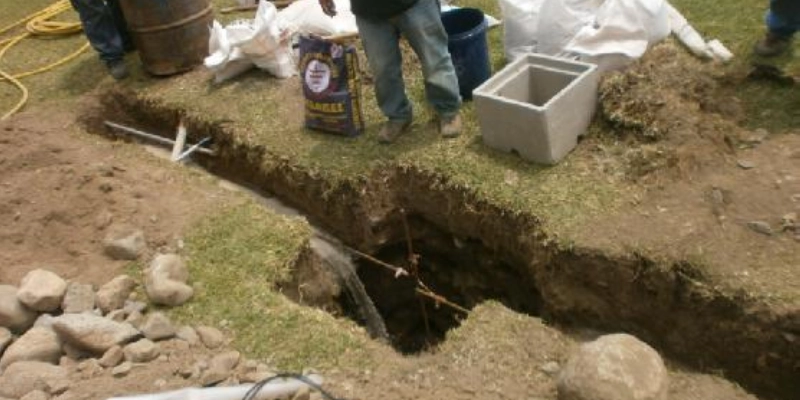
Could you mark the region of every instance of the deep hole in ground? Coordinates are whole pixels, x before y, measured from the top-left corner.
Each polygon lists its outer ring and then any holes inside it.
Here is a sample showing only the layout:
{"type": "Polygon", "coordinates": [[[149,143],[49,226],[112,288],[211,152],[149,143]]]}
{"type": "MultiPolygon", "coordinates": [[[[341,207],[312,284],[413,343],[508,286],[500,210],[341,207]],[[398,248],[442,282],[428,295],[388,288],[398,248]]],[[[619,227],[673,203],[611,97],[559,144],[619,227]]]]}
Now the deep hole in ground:
{"type": "MultiPolygon", "coordinates": [[[[513,310],[531,315],[539,315],[541,304],[541,296],[531,279],[476,240],[461,240],[441,230],[419,218],[409,218],[412,233],[411,250],[406,240],[401,239],[383,247],[373,257],[402,268],[414,275],[414,267],[410,259],[417,258],[417,276],[422,283],[434,293],[459,306],[469,309],[486,300],[497,300],[513,310]]],[[[433,348],[445,338],[447,331],[458,326],[465,313],[453,307],[417,293],[417,277],[411,276],[396,276],[390,271],[377,265],[372,261],[361,258],[358,262],[357,272],[367,292],[383,318],[393,346],[402,353],[411,354],[433,348]]],[[[352,304],[343,296],[343,306],[352,317],[352,304]]]]}
{"type": "MultiPolygon", "coordinates": [[[[396,209],[403,206],[416,216],[409,218],[416,252],[438,272],[444,264],[461,274],[475,264],[474,258],[462,263],[453,248],[468,243],[487,250],[486,262],[500,263],[483,271],[508,271],[511,284],[493,283],[493,288],[503,292],[496,298],[518,311],[546,316],[549,321],[569,327],[631,333],[645,340],[670,358],[702,370],[720,372],[766,398],[795,399],[800,387],[797,372],[800,367],[800,348],[785,338],[800,332],[800,315],[794,310],[781,309],[715,286],[718,282],[695,273],[694,267],[679,260],[654,261],[635,254],[611,254],[599,249],[551,246],[535,215],[509,213],[497,205],[489,204],[461,190],[449,187],[443,178],[412,168],[392,168],[361,180],[333,186],[315,172],[297,166],[261,146],[250,146],[234,140],[236,134],[220,123],[189,118],[189,130],[194,138],[212,136],[220,156],[202,162],[212,173],[268,191],[293,205],[347,244],[386,260],[404,263],[406,246],[396,209]],[[455,241],[449,234],[428,234],[428,227],[436,227],[474,240],[455,241]],[[520,288],[533,299],[514,305],[516,297],[506,292],[520,288]]],[[[85,121],[91,131],[107,131],[96,123],[98,118],[113,118],[172,138],[182,111],[139,98],[134,93],[112,92],[105,98],[102,111],[85,121]]],[[[429,286],[467,307],[491,291],[473,297],[468,285],[453,283],[453,275],[430,276],[429,286]]],[[[425,348],[430,339],[416,330],[400,348],[425,348]]],[[[399,289],[383,285],[374,302],[383,308],[381,296],[399,289]]],[[[369,283],[366,266],[359,260],[360,278],[369,283]]],[[[440,320],[452,321],[452,314],[440,320]]],[[[335,303],[334,311],[342,309],[335,303]]]]}

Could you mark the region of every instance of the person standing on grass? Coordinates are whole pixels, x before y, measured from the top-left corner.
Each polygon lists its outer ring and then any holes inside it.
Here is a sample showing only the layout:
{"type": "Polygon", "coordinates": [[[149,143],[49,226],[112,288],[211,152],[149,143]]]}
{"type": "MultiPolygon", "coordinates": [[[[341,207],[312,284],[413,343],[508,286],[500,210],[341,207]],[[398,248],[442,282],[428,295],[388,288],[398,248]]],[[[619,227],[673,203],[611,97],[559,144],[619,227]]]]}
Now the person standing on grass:
{"type": "Polygon", "coordinates": [[[754,51],[758,56],[769,57],[777,56],[784,53],[790,47],[793,36],[800,28],[800,0],[771,0],[769,10],[766,17],[766,23],[768,31],[763,39],[756,44],[754,51]]]}
{"type": "MultiPolygon", "coordinates": [[[[351,0],[352,11],[355,15],[359,32],[375,82],[376,97],[381,110],[388,120],[381,128],[378,138],[381,143],[392,143],[401,135],[409,130],[412,122],[412,106],[406,94],[402,69],[402,58],[399,42],[401,36],[406,39],[420,60],[425,82],[426,97],[437,113],[440,133],[445,139],[459,136],[462,128],[459,112],[461,101],[456,73],[448,49],[448,37],[441,23],[439,0],[351,0]]],[[[336,14],[334,0],[318,0],[322,8],[329,17],[336,14]]]]}
{"type": "Polygon", "coordinates": [[[124,61],[125,52],[134,49],[128,30],[127,25],[117,0],[70,0],[73,7],[78,13],[88,40],[108,69],[114,79],[121,80],[129,75],[124,61]]]}

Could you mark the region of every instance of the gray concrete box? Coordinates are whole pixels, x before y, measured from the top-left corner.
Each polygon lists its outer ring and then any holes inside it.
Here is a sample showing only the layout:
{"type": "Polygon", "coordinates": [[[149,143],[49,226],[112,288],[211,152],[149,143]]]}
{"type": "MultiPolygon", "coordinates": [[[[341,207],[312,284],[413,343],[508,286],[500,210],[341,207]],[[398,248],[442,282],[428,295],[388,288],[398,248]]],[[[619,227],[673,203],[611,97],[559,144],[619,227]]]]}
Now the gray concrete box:
{"type": "Polygon", "coordinates": [[[598,72],[596,65],[537,54],[529,54],[511,63],[473,91],[473,96],[484,143],[489,147],[508,152],[515,151],[527,160],[547,164],[555,164],[576,146],[578,136],[585,132],[593,116],[597,99],[598,72]]]}

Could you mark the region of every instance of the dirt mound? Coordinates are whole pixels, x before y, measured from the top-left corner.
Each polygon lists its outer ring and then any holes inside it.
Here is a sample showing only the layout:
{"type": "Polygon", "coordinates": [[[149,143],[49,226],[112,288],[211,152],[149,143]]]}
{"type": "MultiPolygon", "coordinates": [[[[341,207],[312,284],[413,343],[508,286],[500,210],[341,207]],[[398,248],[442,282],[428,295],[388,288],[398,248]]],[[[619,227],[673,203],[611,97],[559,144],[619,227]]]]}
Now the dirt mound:
{"type": "Polygon", "coordinates": [[[717,165],[732,154],[736,145],[745,134],[745,130],[737,125],[737,120],[742,114],[738,99],[725,93],[726,78],[717,65],[703,62],[695,58],[671,41],[656,46],[647,53],[643,59],[624,71],[609,74],[601,83],[599,90],[601,117],[615,129],[609,130],[630,143],[630,149],[625,156],[628,176],[636,180],[659,171],[669,171],[673,176],[684,177],[693,171],[708,165],[717,165]]]}

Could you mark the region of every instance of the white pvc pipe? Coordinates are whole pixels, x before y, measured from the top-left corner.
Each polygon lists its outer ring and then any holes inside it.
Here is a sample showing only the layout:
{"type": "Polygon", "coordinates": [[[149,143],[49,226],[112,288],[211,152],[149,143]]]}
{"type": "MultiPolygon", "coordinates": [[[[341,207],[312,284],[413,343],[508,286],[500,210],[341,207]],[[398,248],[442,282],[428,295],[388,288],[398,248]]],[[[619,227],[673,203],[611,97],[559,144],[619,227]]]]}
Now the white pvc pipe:
{"type": "Polygon", "coordinates": [[[184,149],[185,143],[186,143],[187,131],[182,119],[181,119],[178,127],[175,142],[173,146],[171,157],[172,161],[177,161],[184,149]]]}
{"type": "MultiPolygon", "coordinates": [[[[160,143],[169,146],[174,146],[175,141],[156,135],[132,128],[108,121],[104,121],[105,125],[116,130],[117,131],[126,133],[160,143]]],[[[211,149],[200,147],[195,151],[208,155],[216,155],[211,149]]]]}
{"type": "MultiPolygon", "coordinates": [[[[225,387],[193,388],[188,388],[162,393],[110,398],[107,400],[241,400],[254,385],[244,385],[225,387]]],[[[300,380],[288,378],[290,379],[277,379],[265,385],[254,398],[258,400],[273,400],[292,395],[308,385],[300,380]]],[[[318,375],[308,375],[307,378],[318,385],[321,385],[323,381],[322,377],[318,375]]]]}

